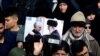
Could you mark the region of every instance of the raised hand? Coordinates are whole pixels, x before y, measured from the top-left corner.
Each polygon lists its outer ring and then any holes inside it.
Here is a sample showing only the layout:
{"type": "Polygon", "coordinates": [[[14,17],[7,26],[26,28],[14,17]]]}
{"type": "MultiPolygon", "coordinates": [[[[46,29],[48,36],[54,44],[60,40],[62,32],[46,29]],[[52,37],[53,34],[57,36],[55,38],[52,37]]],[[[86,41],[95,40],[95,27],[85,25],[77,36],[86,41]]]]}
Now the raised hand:
{"type": "Polygon", "coordinates": [[[34,45],[34,55],[38,55],[42,52],[43,44],[42,40],[41,38],[39,42],[35,42],[33,43],[34,45]]]}

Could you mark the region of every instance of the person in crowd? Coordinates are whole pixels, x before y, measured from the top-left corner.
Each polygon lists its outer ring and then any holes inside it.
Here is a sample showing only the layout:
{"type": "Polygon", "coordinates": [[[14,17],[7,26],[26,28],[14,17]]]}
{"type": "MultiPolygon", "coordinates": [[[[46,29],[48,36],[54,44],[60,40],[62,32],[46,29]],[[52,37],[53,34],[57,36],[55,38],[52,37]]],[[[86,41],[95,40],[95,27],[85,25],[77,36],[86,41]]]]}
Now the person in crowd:
{"type": "Polygon", "coordinates": [[[40,32],[42,28],[42,24],[39,22],[35,22],[34,25],[34,30],[33,28],[32,32],[29,32],[25,39],[27,43],[28,40],[29,42],[30,37],[34,36],[35,35],[40,35],[41,37],[41,33],[40,32]]]}
{"type": "Polygon", "coordinates": [[[22,41],[17,41],[17,47],[20,48],[24,48],[24,42],[22,41]]]}
{"type": "Polygon", "coordinates": [[[12,48],[12,44],[13,46],[12,41],[9,40],[11,39],[6,36],[5,35],[5,22],[4,17],[3,19],[0,15],[0,56],[8,56],[8,54],[12,48]]]}
{"type": "Polygon", "coordinates": [[[96,19],[96,14],[95,9],[90,7],[90,8],[91,9],[87,8],[86,16],[88,20],[92,21],[96,19]]]}
{"type": "MultiPolygon", "coordinates": [[[[64,41],[63,40],[51,39],[51,41],[49,41],[50,39],[49,40],[47,40],[48,42],[45,42],[44,39],[42,39],[43,42],[36,42],[41,44],[37,44],[38,45],[38,47],[36,46],[36,48],[38,51],[33,50],[35,51],[34,55],[39,55],[40,54],[40,55],[47,56],[48,55],[48,56],[70,56],[70,48],[69,45],[64,41]],[[42,44],[44,44],[42,45],[42,44]]],[[[50,36],[49,34],[48,36],[45,36],[45,38],[48,38],[48,37],[54,37],[54,36],[50,36]]],[[[56,38],[57,36],[55,36],[56,38]]],[[[44,36],[43,36],[44,37],[44,36]]],[[[35,42],[34,43],[35,43],[35,42]]],[[[35,47],[35,46],[34,47],[35,47]]],[[[35,48],[34,49],[35,49],[35,48]]]]}
{"type": "Polygon", "coordinates": [[[18,31],[19,29],[19,27],[17,23],[18,21],[17,8],[15,7],[11,7],[7,8],[4,12],[5,24],[5,28],[11,31],[18,31]]]}
{"type": "MultiPolygon", "coordinates": [[[[35,38],[36,35],[41,36],[42,36],[40,32],[42,28],[42,24],[39,22],[35,22],[34,25],[34,30],[33,28],[32,32],[29,32],[25,39],[26,45],[26,50],[29,55],[31,44],[30,40],[31,42],[33,40],[34,41],[35,40],[36,36],[35,38]],[[33,39],[34,37],[34,40],[33,39]]],[[[36,41],[38,39],[37,37],[36,41]]],[[[24,35],[23,34],[23,36],[24,36],[24,35]]]]}
{"type": "Polygon", "coordinates": [[[56,39],[60,39],[60,35],[56,28],[58,24],[57,21],[52,20],[48,20],[47,22],[49,33],[50,31],[50,35],[58,36],[56,38],[56,39]]]}
{"type": "Polygon", "coordinates": [[[85,41],[89,49],[89,52],[93,52],[91,53],[95,54],[95,56],[99,56],[100,55],[99,51],[100,53],[100,48],[98,43],[93,37],[89,37],[92,35],[88,35],[85,30],[85,28],[84,28],[86,23],[86,19],[84,15],[81,11],[77,11],[74,15],[73,13],[73,17],[72,15],[70,22],[71,22],[71,27],[63,36],[63,41],[64,39],[67,43],[68,42],[69,45],[71,45],[72,41],[77,40],[81,40],[85,41]]]}
{"type": "Polygon", "coordinates": [[[43,50],[43,43],[42,39],[43,37],[39,35],[34,35],[34,38],[31,38],[29,42],[24,42],[26,43],[25,46],[27,56],[39,56],[43,55],[42,50],[43,52],[42,48],[43,50]],[[28,44],[28,45],[27,46],[27,44],[28,44]]]}
{"type": "Polygon", "coordinates": [[[88,7],[86,8],[84,13],[85,13],[87,19],[91,22],[92,26],[92,30],[91,34],[98,42],[99,43],[100,43],[98,39],[98,35],[100,34],[98,34],[100,30],[99,31],[100,26],[98,25],[99,23],[99,19],[98,15],[95,10],[96,9],[92,7],[88,7]]]}
{"type": "Polygon", "coordinates": [[[61,41],[61,43],[57,45],[52,46],[51,51],[52,56],[70,56],[70,50],[69,46],[65,41],[61,41]]]}
{"type": "Polygon", "coordinates": [[[75,11],[76,11],[75,8],[74,8],[69,0],[58,0],[58,3],[56,8],[55,9],[53,13],[53,17],[59,19],[60,20],[64,20],[64,24],[63,33],[64,35],[65,31],[67,31],[69,29],[70,25],[70,18],[75,11]],[[74,10],[73,11],[73,9],[74,9],[74,10]]]}
{"type": "Polygon", "coordinates": [[[75,40],[77,41],[72,42],[71,48],[72,54],[74,56],[95,56],[91,53],[89,53],[89,51],[88,47],[84,41],[80,40],[75,40]]]}
{"type": "Polygon", "coordinates": [[[91,35],[92,30],[91,26],[92,26],[90,21],[87,19],[86,22],[85,26],[86,32],[86,33],[91,35]]]}
{"type": "Polygon", "coordinates": [[[99,15],[100,17],[100,0],[96,3],[96,11],[97,15],[99,15]]]}
{"type": "Polygon", "coordinates": [[[17,41],[16,46],[17,47],[12,48],[8,55],[9,56],[26,56],[26,54],[24,46],[24,42],[20,41],[17,41]]]}
{"type": "MultiPolygon", "coordinates": [[[[22,26],[17,24],[18,22],[19,17],[18,19],[17,8],[15,7],[8,7],[5,11],[4,9],[3,16],[4,20],[5,18],[5,30],[6,28],[5,32],[5,36],[9,38],[9,41],[12,41],[12,48],[15,47],[16,43],[16,39],[18,39],[17,36],[18,31],[19,32],[22,27],[22,26]]],[[[20,38],[20,37],[19,36],[19,38],[20,38]]]]}

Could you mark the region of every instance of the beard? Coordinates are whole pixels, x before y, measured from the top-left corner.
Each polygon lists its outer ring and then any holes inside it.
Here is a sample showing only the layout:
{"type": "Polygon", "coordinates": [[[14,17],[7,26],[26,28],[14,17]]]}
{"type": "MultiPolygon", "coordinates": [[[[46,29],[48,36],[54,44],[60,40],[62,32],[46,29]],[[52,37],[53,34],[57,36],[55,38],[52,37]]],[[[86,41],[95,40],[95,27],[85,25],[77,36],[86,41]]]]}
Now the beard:
{"type": "Polygon", "coordinates": [[[84,31],[83,29],[81,32],[78,32],[72,31],[72,35],[78,38],[78,37],[82,36],[82,35],[84,31]]]}

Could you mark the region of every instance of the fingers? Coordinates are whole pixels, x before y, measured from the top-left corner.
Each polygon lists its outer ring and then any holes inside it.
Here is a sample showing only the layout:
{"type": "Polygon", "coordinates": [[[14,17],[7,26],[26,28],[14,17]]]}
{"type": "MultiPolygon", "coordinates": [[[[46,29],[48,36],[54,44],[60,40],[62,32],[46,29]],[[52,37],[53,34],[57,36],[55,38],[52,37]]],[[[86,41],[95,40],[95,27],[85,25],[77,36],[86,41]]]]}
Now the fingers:
{"type": "Polygon", "coordinates": [[[40,40],[40,43],[42,43],[42,37],[40,40]]]}

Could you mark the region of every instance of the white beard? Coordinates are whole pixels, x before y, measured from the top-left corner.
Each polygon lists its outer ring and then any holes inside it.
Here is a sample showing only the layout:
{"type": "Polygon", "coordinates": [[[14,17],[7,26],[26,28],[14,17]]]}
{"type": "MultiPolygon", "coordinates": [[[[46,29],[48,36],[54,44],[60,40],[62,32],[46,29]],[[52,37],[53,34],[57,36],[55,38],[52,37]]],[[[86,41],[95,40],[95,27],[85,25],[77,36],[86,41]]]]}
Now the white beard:
{"type": "Polygon", "coordinates": [[[78,37],[79,37],[83,34],[84,30],[83,28],[82,32],[78,33],[73,31],[71,31],[73,36],[78,37]]]}

